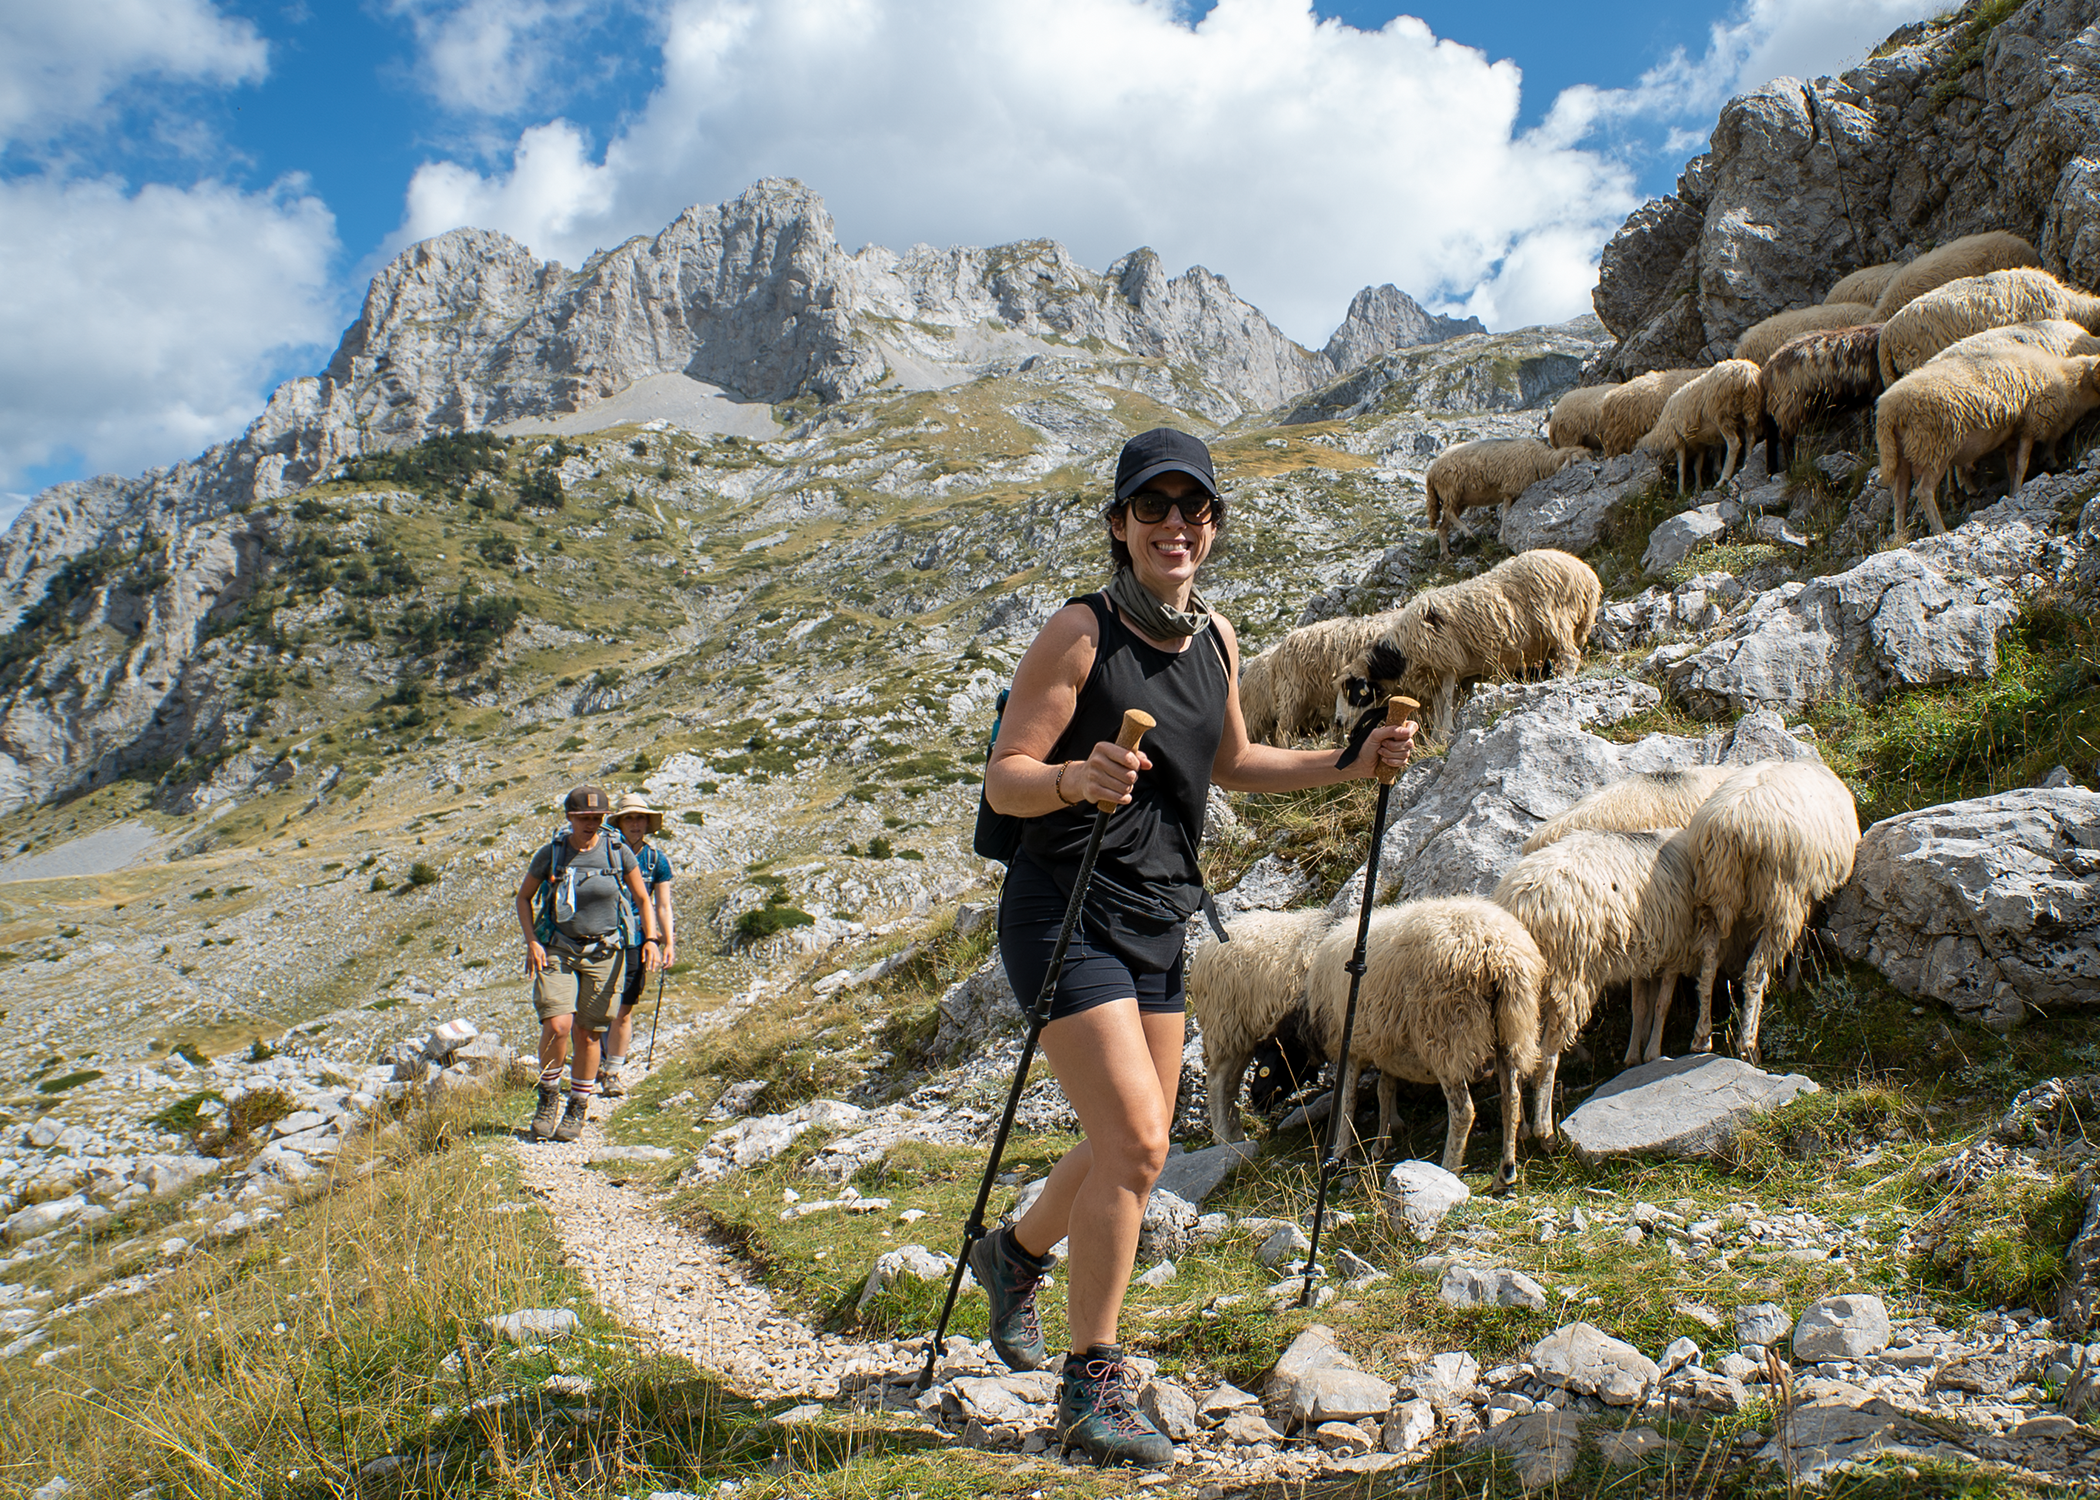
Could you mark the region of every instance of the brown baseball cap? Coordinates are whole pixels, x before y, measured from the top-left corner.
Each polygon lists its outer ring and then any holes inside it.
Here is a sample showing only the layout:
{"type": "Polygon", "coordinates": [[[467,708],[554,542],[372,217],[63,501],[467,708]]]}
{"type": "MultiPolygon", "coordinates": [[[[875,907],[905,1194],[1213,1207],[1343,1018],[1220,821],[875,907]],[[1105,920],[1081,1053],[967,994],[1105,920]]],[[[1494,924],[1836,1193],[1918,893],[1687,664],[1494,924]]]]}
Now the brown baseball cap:
{"type": "Polygon", "coordinates": [[[603,788],[593,785],[585,785],[574,788],[566,795],[563,811],[568,814],[594,814],[602,816],[609,814],[611,805],[609,795],[603,788]]]}

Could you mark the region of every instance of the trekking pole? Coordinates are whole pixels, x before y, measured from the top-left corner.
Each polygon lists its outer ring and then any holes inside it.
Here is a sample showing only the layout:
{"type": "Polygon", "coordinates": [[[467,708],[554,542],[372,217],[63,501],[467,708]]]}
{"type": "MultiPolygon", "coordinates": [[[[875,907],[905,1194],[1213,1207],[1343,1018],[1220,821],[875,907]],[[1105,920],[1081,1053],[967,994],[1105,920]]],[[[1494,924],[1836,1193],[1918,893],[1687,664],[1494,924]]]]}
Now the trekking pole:
{"type": "MultiPolygon", "coordinates": [[[[1360,906],[1354,952],[1347,966],[1350,979],[1331,1103],[1327,1152],[1320,1164],[1316,1205],[1299,1306],[1312,1306],[1318,1253],[1330,1183],[1341,1162],[1343,1131],[1348,1128],[1353,1136],[1353,1122],[1343,1119],[1342,1103],[1343,1085],[1352,1066],[1350,1055],[1360,984],[1366,969],[1368,932],[1391,793],[1399,768],[1380,763],[1377,773],[1380,784],[1360,906]]],[[[1396,696],[1388,698],[1386,724],[1404,723],[1420,705],[1411,698],[1396,696]]]]}
{"type": "Polygon", "coordinates": [[[659,969],[659,986],[648,1052],[645,1062],[645,1072],[653,1068],[653,1053],[660,1021],[666,971],[659,969]]]}
{"type": "MultiPolygon", "coordinates": [[[[1096,817],[1076,876],[1061,929],[1042,985],[1029,1016],[1028,1027],[1009,1093],[974,1204],[964,1229],[964,1239],[916,1389],[924,1390],[931,1386],[935,1364],[944,1351],[944,1338],[972,1246],[986,1234],[983,1215],[993,1187],[1006,1140],[1014,1121],[1041,1031],[1048,1020],[1067,950],[1076,927],[1106,827],[1118,803],[1103,799],[1096,802],[1096,817]]],[[[1125,710],[1117,745],[1135,751],[1143,735],[1157,725],[1155,719],[1141,710],[1125,710]]]]}

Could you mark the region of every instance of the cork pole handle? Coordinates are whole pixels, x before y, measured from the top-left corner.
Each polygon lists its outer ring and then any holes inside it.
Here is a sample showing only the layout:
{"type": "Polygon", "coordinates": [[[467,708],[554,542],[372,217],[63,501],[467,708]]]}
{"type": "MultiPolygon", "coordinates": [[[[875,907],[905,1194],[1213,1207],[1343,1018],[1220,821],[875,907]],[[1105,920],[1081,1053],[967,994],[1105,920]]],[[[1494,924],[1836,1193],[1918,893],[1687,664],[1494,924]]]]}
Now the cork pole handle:
{"type": "MultiPolygon", "coordinates": [[[[1156,719],[1141,710],[1132,709],[1125,711],[1117,740],[1118,747],[1128,750],[1136,750],[1144,734],[1156,727],[1156,719]]],[[[1103,813],[1112,812],[1119,803],[1114,800],[1103,800],[1096,801],[1096,808],[1103,813]]]]}
{"type": "MultiPolygon", "coordinates": [[[[1396,695],[1388,698],[1386,721],[1387,725],[1397,725],[1407,722],[1421,706],[1418,701],[1408,697],[1396,695]]],[[[1381,763],[1377,771],[1378,780],[1382,785],[1389,786],[1395,782],[1401,768],[1381,763]]]]}

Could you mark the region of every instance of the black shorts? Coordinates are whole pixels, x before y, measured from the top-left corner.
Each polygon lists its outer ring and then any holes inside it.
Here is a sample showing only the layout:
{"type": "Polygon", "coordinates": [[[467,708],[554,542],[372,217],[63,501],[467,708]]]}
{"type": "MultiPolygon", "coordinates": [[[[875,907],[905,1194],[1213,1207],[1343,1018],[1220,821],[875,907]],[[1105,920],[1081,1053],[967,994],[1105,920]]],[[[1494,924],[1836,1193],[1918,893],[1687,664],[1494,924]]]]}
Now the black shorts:
{"type": "Polygon", "coordinates": [[[627,971],[620,1005],[623,1012],[638,1005],[649,974],[642,961],[642,948],[627,949],[627,971]]]}
{"type": "MultiPolygon", "coordinates": [[[[1016,998],[1024,1013],[1033,1009],[1047,973],[1066,911],[1067,899],[1048,872],[1023,851],[1013,860],[1002,891],[998,927],[1002,961],[1016,998]]],[[[1185,1010],[1184,963],[1180,958],[1164,973],[1136,974],[1114,951],[1090,941],[1084,919],[1070,942],[1049,1018],[1054,1020],[1117,1000],[1135,997],[1142,1013],[1180,1014],[1185,1010]]]]}

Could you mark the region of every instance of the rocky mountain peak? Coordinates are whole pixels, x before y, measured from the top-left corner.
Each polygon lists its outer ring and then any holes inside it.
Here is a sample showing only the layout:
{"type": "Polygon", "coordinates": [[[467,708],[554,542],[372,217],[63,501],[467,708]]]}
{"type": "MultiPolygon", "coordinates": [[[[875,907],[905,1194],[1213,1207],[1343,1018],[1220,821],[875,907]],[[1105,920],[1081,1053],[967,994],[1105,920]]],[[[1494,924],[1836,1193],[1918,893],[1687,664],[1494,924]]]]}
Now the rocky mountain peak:
{"type": "Polygon", "coordinates": [[[1486,334],[1486,326],[1476,317],[1457,318],[1427,313],[1413,298],[1390,283],[1361,289],[1352,300],[1346,316],[1323,350],[1336,374],[1346,374],[1389,352],[1471,334],[1486,334]]]}

